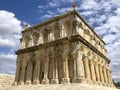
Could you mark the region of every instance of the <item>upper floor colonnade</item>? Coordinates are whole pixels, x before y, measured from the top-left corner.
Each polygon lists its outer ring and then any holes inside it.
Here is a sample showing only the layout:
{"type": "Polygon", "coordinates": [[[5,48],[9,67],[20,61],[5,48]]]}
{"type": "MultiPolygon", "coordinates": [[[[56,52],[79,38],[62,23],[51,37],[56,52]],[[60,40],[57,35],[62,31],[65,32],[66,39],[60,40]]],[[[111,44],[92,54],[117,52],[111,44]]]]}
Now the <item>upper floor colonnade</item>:
{"type": "Polygon", "coordinates": [[[49,42],[55,41],[66,37],[70,38],[70,37],[75,35],[79,35],[83,38],[88,42],[94,46],[96,48],[102,53],[106,56],[106,52],[107,54],[105,47],[104,49],[104,44],[91,32],[93,31],[91,31],[84,26],[84,24],[77,22],[75,22],[71,20],[68,20],[60,22],[59,21],[52,23],[52,24],[41,27],[40,27],[37,29],[32,30],[28,32],[29,31],[23,32],[22,36],[23,36],[20,40],[20,49],[23,49],[28,47],[32,47],[37,45],[42,44],[49,42]],[[75,27],[76,27],[76,29],[72,28],[75,27]]]}

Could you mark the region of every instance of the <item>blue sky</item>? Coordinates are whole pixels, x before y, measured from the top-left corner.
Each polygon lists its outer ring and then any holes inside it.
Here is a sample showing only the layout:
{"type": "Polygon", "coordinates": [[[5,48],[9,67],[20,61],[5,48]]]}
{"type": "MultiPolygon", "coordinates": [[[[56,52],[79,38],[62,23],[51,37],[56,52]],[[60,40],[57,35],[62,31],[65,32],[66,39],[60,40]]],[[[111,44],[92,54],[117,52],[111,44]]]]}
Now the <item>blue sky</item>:
{"type": "Polygon", "coordinates": [[[98,34],[103,36],[103,40],[106,42],[106,46],[108,53],[108,57],[110,58],[111,62],[110,66],[111,66],[112,71],[113,79],[118,80],[120,80],[120,32],[120,0],[0,0],[0,73],[13,74],[15,73],[15,66],[16,58],[15,51],[18,50],[19,46],[19,40],[21,37],[21,32],[23,29],[23,24],[24,22],[28,22],[31,25],[33,25],[53,17],[55,16],[71,10],[71,4],[72,2],[76,2],[77,4],[77,10],[82,17],[94,28],[97,33],[98,34]]]}

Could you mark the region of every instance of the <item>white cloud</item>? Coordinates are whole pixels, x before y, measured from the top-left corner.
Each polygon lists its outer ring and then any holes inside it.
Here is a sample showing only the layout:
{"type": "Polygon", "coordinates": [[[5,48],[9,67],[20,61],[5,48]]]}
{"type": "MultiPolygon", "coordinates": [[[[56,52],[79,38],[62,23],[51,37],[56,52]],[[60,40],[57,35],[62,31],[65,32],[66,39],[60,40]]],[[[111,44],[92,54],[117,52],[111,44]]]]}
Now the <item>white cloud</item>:
{"type": "Polygon", "coordinates": [[[58,4],[53,2],[49,2],[51,3],[48,3],[48,7],[56,7],[60,5],[58,4]]]}
{"type": "Polygon", "coordinates": [[[94,0],[90,0],[88,1],[84,0],[81,6],[81,9],[88,10],[94,9],[95,10],[100,10],[100,5],[96,2],[94,0]]]}
{"type": "Polygon", "coordinates": [[[57,12],[59,13],[62,13],[67,12],[71,10],[71,7],[68,7],[64,8],[57,8],[57,12]]]}
{"type": "Polygon", "coordinates": [[[116,36],[112,34],[108,34],[104,36],[103,40],[107,43],[112,43],[115,39],[116,41],[116,36]]]}
{"type": "Polygon", "coordinates": [[[0,53],[0,73],[4,73],[14,74],[15,72],[16,63],[15,65],[16,62],[16,55],[12,54],[10,54],[0,53]],[[13,73],[11,73],[11,72],[12,72],[13,73]]]}
{"type": "Polygon", "coordinates": [[[39,5],[38,8],[43,9],[44,7],[45,6],[39,5]]]}
{"type": "Polygon", "coordinates": [[[18,42],[18,37],[20,37],[20,33],[22,28],[21,25],[21,21],[16,18],[14,13],[2,10],[0,10],[0,44],[1,42],[0,46],[4,46],[5,48],[5,46],[10,47],[16,47],[14,46],[18,45],[19,41],[18,42]]]}
{"type": "Polygon", "coordinates": [[[19,40],[21,36],[21,34],[20,34],[22,29],[21,25],[21,21],[16,18],[14,13],[3,10],[0,10],[0,49],[3,51],[3,50],[5,51],[3,52],[0,52],[0,73],[6,73],[13,74],[15,73],[15,69],[16,65],[15,64],[16,60],[16,56],[15,54],[11,54],[11,53],[15,53],[16,48],[18,48],[19,44],[19,40]],[[5,48],[9,48],[11,50],[7,50],[6,52],[5,48]]]}
{"type": "Polygon", "coordinates": [[[93,11],[88,10],[90,11],[85,11],[80,13],[80,15],[86,16],[91,15],[96,13],[97,12],[93,11]]]}

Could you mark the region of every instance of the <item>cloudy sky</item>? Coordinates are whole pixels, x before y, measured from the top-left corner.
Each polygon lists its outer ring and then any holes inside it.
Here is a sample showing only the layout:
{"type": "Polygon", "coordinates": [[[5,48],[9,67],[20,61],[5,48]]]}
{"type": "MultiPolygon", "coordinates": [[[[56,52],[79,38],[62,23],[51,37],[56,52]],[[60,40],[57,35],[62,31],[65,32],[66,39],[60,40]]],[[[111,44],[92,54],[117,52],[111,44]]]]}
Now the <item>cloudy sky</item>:
{"type": "Polygon", "coordinates": [[[31,25],[33,25],[48,19],[55,16],[71,10],[71,4],[72,2],[76,2],[77,4],[77,10],[82,17],[94,28],[97,33],[97,34],[102,35],[105,42],[106,42],[106,46],[108,53],[108,57],[110,58],[111,62],[111,67],[114,81],[115,80],[119,80],[120,82],[120,0],[0,0],[0,73],[13,74],[15,73],[15,66],[16,58],[15,51],[18,50],[19,46],[19,40],[21,37],[21,32],[23,29],[23,24],[24,22],[28,22],[31,25]]]}

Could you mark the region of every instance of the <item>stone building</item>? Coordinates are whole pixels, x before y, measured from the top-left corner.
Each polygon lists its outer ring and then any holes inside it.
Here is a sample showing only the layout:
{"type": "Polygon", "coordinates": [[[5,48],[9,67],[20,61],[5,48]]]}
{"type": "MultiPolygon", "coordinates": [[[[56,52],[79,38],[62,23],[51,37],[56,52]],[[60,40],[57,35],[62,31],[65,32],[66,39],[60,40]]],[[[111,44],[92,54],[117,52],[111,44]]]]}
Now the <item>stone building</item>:
{"type": "Polygon", "coordinates": [[[109,68],[110,61],[107,56],[107,52],[105,48],[105,43],[87,23],[79,14],[73,7],[73,10],[61,15],[57,16],[53,18],[38,24],[30,27],[26,27],[22,32],[22,37],[20,40],[20,47],[18,51],[16,52],[17,56],[17,59],[16,66],[17,64],[16,73],[14,84],[17,85],[39,84],[53,84],[74,83],[83,83],[100,85],[114,87],[113,82],[112,80],[110,66],[109,68]]]}

